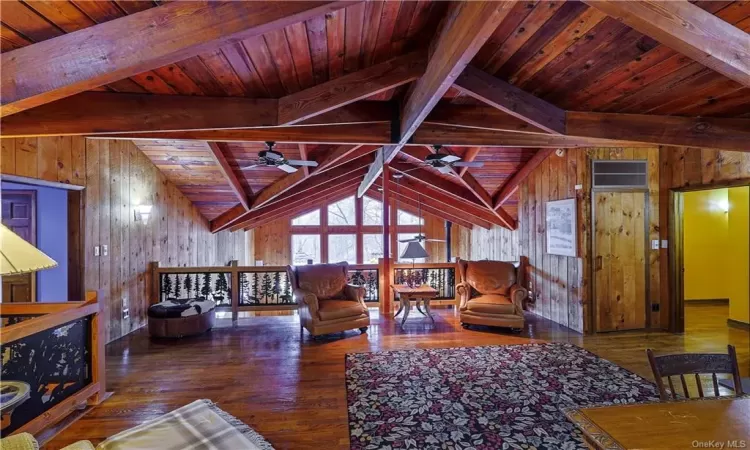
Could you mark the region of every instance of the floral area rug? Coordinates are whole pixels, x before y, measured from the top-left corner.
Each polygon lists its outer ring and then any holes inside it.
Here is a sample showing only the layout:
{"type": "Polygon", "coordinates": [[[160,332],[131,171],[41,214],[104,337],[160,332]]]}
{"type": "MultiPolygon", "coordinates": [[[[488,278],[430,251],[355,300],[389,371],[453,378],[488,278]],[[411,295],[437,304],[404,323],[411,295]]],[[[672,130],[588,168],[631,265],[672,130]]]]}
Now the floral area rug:
{"type": "Polygon", "coordinates": [[[352,354],[346,355],[346,377],[351,449],[535,449],[566,450],[587,448],[580,433],[564,414],[566,408],[606,404],[658,401],[658,393],[654,384],[625,369],[571,344],[552,343],[504,346],[415,350],[352,354]]]}

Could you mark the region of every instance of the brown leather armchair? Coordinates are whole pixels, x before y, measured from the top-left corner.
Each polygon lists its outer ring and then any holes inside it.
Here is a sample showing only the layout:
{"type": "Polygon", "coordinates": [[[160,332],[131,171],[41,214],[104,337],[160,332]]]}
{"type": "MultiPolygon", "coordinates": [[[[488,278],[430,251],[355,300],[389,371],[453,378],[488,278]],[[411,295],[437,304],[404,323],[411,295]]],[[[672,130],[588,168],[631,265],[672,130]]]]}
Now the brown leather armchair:
{"type": "Polygon", "coordinates": [[[363,334],[370,324],[369,312],[364,302],[365,287],[347,284],[348,263],[343,263],[330,264],[305,265],[297,266],[287,266],[288,275],[300,316],[301,333],[304,326],[312,336],[316,336],[358,328],[363,334]]]}
{"type": "Polygon", "coordinates": [[[468,261],[459,259],[457,263],[459,271],[459,283],[456,288],[460,298],[460,321],[464,327],[472,324],[505,327],[509,327],[517,330],[522,329],[524,325],[523,302],[529,292],[518,284],[517,269],[512,263],[500,261],[468,261]]]}

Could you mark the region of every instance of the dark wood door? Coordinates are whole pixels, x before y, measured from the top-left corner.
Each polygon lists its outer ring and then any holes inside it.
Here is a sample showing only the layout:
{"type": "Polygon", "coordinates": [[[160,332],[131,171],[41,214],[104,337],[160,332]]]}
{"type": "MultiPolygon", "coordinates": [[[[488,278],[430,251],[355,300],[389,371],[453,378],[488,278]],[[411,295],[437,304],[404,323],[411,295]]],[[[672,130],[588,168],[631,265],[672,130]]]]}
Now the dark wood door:
{"type": "MultiPolygon", "coordinates": [[[[20,191],[2,190],[2,223],[27,241],[36,246],[36,191],[20,191]]],[[[35,301],[35,273],[26,273],[28,274],[2,276],[2,302],[26,302],[35,301]]]]}

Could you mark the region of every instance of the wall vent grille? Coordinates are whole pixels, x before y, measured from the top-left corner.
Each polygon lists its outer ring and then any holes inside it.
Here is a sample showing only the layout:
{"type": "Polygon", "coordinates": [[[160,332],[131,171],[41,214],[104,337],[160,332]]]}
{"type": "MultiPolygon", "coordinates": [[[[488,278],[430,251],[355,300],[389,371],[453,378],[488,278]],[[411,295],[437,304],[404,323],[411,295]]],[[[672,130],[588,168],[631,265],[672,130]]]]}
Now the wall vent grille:
{"type": "Polygon", "coordinates": [[[627,161],[623,160],[597,160],[593,162],[593,188],[628,189],[645,189],[648,185],[648,162],[644,160],[627,161]]]}

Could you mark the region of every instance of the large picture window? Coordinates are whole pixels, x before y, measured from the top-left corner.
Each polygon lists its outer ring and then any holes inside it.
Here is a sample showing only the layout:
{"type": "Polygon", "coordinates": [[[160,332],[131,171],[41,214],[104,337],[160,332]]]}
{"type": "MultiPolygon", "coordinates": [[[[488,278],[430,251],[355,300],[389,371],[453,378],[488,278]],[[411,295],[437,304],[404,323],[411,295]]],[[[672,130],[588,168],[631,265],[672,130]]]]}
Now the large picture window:
{"type": "MultiPolygon", "coordinates": [[[[346,261],[350,264],[377,264],[379,259],[383,257],[383,201],[365,196],[359,199],[354,196],[349,196],[291,219],[291,260],[293,265],[303,265],[311,261],[315,263],[325,262],[330,263],[346,261]]],[[[391,214],[391,229],[396,232],[399,239],[411,238],[417,234],[422,219],[410,212],[394,209],[391,214]]],[[[395,243],[395,237],[391,236],[391,256],[396,259],[406,245],[395,243]]]]}

